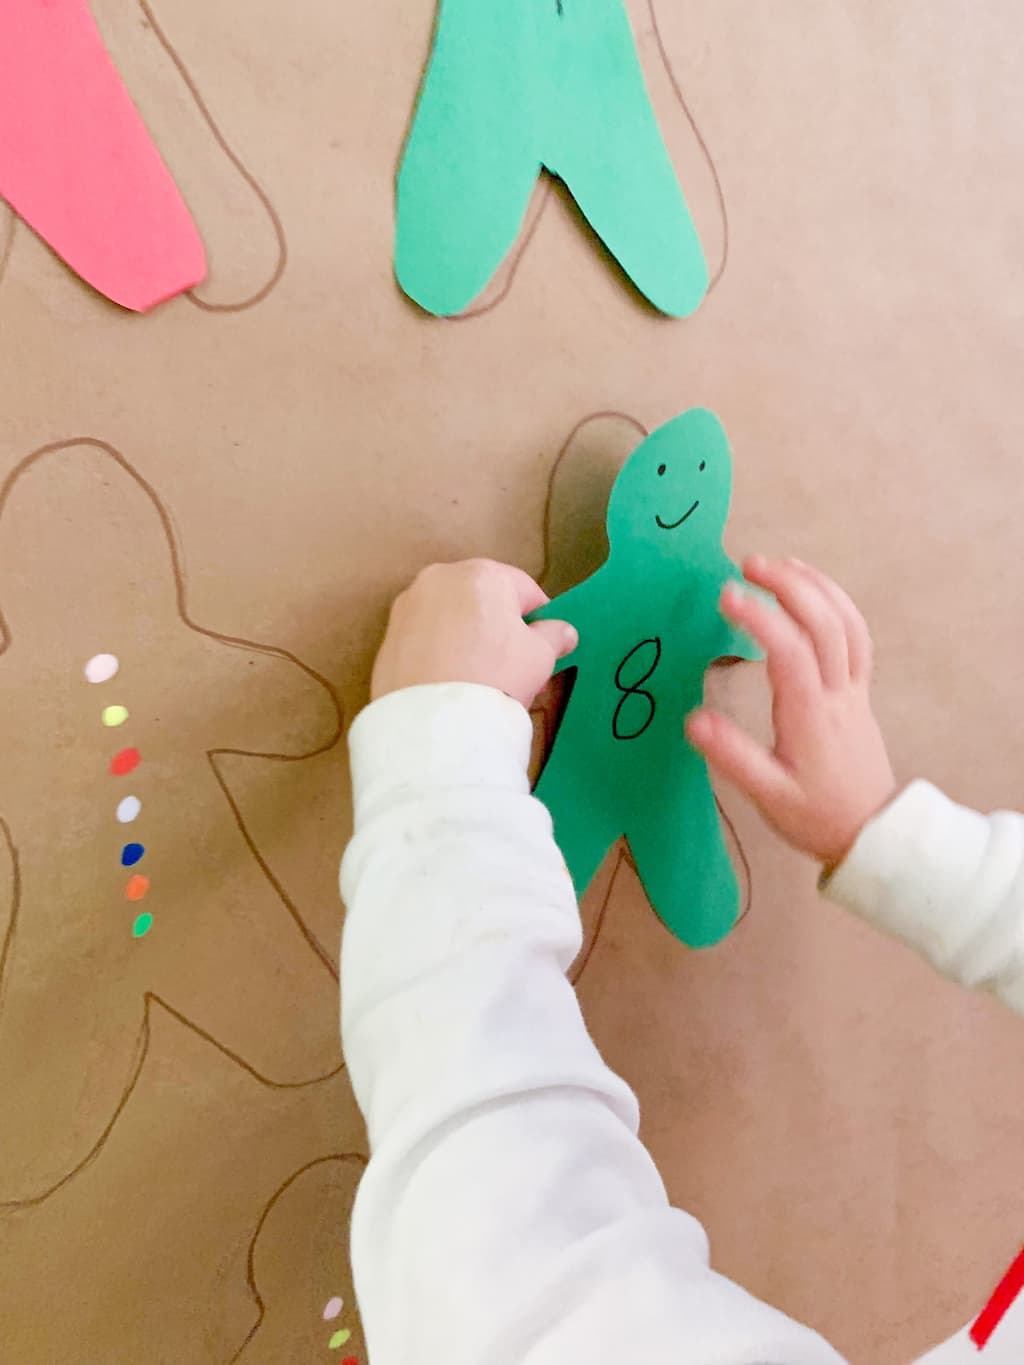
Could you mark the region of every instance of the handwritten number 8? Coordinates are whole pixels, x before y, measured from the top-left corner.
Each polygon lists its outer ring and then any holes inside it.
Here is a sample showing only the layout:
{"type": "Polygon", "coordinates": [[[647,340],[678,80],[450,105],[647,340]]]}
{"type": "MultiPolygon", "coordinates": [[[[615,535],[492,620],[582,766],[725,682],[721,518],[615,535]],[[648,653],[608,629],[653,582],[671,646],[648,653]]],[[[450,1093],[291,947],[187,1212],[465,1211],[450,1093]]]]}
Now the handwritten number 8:
{"type": "Polygon", "coordinates": [[[619,664],[615,674],[615,688],[623,693],[615,709],[612,720],[612,730],[615,739],[626,740],[638,738],[648,729],[655,716],[656,704],[653,694],[641,686],[652,677],[660,662],[662,647],[660,638],[653,637],[642,641],[632,648],[619,664]],[[624,675],[633,670],[628,667],[635,659],[634,668],[647,669],[638,673],[632,681],[627,681],[624,675]],[[632,718],[623,712],[633,712],[632,718]]]}

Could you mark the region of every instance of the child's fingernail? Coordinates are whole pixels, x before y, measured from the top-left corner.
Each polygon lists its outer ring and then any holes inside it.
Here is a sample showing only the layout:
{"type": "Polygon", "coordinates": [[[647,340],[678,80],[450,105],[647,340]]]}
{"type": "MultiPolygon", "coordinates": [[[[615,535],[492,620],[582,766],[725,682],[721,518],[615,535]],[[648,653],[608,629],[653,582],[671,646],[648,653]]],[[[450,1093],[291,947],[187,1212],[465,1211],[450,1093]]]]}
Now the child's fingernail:
{"type": "Polygon", "coordinates": [[[570,652],[576,648],[579,642],[579,637],[577,629],[571,625],[567,624],[564,631],[564,645],[566,652],[570,652]]]}

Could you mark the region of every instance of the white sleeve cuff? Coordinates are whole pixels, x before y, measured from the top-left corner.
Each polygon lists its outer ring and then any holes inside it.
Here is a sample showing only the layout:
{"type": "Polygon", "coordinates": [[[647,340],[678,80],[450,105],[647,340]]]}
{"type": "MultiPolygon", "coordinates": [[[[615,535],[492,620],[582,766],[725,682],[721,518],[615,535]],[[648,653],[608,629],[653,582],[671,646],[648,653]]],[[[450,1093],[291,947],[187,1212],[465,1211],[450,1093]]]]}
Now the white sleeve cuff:
{"type": "Polygon", "coordinates": [[[927,782],[917,780],[866,826],[842,865],[821,886],[830,899],[912,946],[947,976],[969,986],[981,986],[999,993],[1012,1007],[1024,1011],[1024,818],[1004,811],[988,817],[957,804],[927,782]]]}
{"type": "Polygon", "coordinates": [[[357,830],[373,815],[408,793],[419,790],[479,786],[525,793],[529,790],[527,772],[532,736],[530,717],[520,704],[494,688],[468,683],[446,683],[416,686],[391,693],[372,703],[360,713],[348,732],[357,830]]]}

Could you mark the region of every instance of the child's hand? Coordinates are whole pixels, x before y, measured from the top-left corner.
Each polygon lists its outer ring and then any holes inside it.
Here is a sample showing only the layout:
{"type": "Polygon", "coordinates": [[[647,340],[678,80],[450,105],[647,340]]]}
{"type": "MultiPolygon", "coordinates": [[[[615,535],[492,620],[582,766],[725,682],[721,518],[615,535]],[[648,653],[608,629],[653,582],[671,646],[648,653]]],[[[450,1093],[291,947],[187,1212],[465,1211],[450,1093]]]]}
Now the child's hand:
{"type": "Polygon", "coordinates": [[[743,565],[746,579],[776,595],[778,608],[730,584],[722,594],[722,612],[730,622],[745,629],[765,649],[769,681],[773,691],[774,752],[769,752],[728,719],[707,709],[696,710],[687,721],[687,737],[709,763],[754,801],[767,821],[787,842],[831,867],[841,861],[865,824],[890,798],[896,785],[884,742],[870,705],[872,643],[867,626],[851,599],[825,575],[796,561],[770,561],[755,555],[743,565]]]}
{"type": "Polygon", "coordinates": [[[374,667],[370,692],[374,699],[405,687],[435,682],[473,682],[497,688],[529,707],[550,678],[557,659],[576,647],[577,631],[565,621],[543,620],[527,626],[522,617],[550,600],[525,571],[484,559],[452,564],[436,564],[424,570],[392,606],[388,628],[374,667]]]}

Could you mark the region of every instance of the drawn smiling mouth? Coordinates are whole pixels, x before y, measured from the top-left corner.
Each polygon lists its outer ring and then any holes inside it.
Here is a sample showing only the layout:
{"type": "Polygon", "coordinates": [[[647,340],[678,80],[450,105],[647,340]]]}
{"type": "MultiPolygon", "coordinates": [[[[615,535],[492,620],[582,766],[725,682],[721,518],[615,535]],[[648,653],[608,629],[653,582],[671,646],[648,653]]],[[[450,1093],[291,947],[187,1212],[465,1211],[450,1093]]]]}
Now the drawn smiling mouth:
{"type": "Polygon", "coordinates": [[[682,517],[675,521],[670,523],[666,522],[661,519],[660,515],[656,514],[655,521],[660,528],[669,530],[677,528],[687,520],[699,506],[699,501],[697,499],[682,517]]]}

